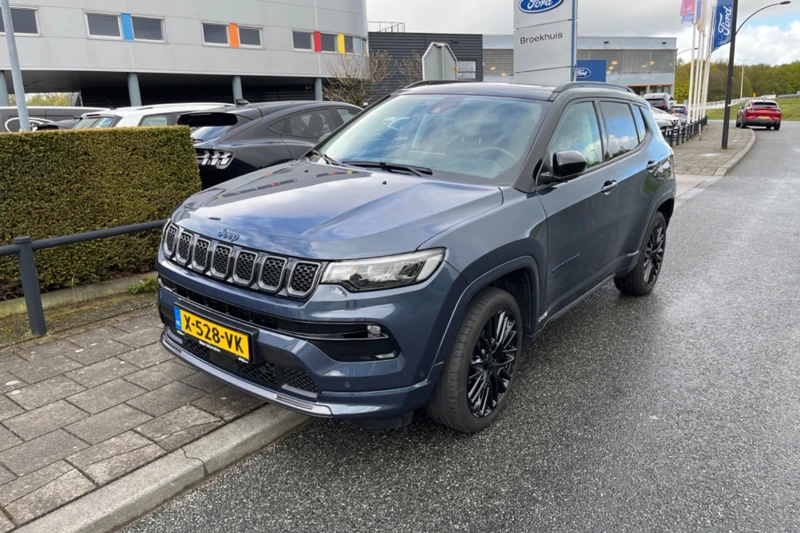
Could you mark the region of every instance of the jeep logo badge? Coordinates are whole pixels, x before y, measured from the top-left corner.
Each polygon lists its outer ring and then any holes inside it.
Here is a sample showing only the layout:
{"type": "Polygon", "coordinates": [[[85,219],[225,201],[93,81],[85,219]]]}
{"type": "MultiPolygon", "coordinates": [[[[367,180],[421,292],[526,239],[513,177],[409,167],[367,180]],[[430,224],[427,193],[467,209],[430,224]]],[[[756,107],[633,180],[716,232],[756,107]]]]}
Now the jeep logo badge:
{"type": "Polygon", "coordinates": [[[578,67],[576,71],[576,75],[577,79],[585,79],[591,77],[592,71],[588,68],[582,67],[578,67]]]}
{"type": "Polygon", "coordinates": [[[226,228],[218,233],[218,237],[221,239],[227,240],[231,242],[235,242],[239,240],[240,234],[231,231],[226,228]]]}
{"type": "Polygon", "coordinates": [[[521,0],[519,4],[519,8],[523,13],[533,14],[545,12],[556,8],[563,3],[563,0],[521,0]]]}

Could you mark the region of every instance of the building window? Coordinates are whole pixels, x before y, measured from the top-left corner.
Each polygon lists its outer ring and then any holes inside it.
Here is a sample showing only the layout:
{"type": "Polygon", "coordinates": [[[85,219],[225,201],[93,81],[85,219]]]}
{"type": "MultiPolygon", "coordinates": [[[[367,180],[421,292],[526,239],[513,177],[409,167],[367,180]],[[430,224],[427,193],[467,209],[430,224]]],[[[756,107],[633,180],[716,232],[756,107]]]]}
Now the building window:
{"type": "Polygon", "coordinates": [[[350,36],[346,36],[344,37],[345,47],[345,53],[354,53],[354,37],[350,36]]]}
{"type": "MultiPolygon", "coordinates": [[[[11,15],[15,34],[35,35],[39,34],[38,28],[37,13],[35,9],[11,8],[11,15]]],[[[5,33],[5,25],[2,18],[2,13],[0,13],[0,33],[5,33]]]]}
{"type": "Polygon", "coordinates": [[[131,16],[134,40],[160,41],[164,41],[163,28],[163,22],[161,19],[131,16]]]}
{"type": "Polygon", "coordinates": [[[476,61],[458,61],[458,70],[457,74],[458,79],[464,79],[475,80],[477,71],[477,65],[476,61]]]}
{"type": "Polygon", "coordinates": [[[337,52],[337,35],[333,34],[327,34],[323,33],[321,36],[321,48],[323,52],[337,52]]]}
{"type": "Polygon", "coordinates": [[[312,32],[307,32],[293,31],[293,48],[297,50],[312,50],[312,32]]]}
{"type": "Polygon", "coordinates": [[[215,45],[228,45],[229,27],[225,24],[202,23],[203,31],[203,35],[204,43],[215,45]]]}
{"type": "Polygon", "coordinates": [[[86,13],[89,35],[94,37],[117,38],[121,37],[120,23],[118,15],[86,13]]]}
{"type": "Polygon", "coordinates": [[[364,46],[365,41],[364,39],[356,37],[354,40],[354,53],[355,53],[359,55],[363,55],[365,52],[366,47],[364,46]]]}
{"type": "Polygon", "coordinates": [[[261,28],[245,27],[239,26],[239,36],[240,46],[245,47],[256,47],[261,48],[262,45],[261,40],[261,28]]]}

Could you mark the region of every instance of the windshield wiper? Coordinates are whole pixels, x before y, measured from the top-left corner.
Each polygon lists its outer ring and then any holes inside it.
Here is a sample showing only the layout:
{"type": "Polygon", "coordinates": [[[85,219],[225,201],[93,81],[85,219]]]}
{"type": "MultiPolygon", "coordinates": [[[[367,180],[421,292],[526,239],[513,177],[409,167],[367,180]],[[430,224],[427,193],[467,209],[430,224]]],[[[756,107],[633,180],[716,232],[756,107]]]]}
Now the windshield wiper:
{"type": "Polygon", "coordinates": [[[341,166],[343,165],[339,162],[316,149],[313,149],[308,152],[321,158],[328,164],[332,166],[341,166]]]}
{"type": "Polygon", "coordinates": [[[389,171],[395,170],[398,171],[406,171],[418,176],[433,174],[433,170],[425,167],[395,163],[368,161],[345,161],[344,164],[367,168],[378,168],[382,170],[389,171]]]}

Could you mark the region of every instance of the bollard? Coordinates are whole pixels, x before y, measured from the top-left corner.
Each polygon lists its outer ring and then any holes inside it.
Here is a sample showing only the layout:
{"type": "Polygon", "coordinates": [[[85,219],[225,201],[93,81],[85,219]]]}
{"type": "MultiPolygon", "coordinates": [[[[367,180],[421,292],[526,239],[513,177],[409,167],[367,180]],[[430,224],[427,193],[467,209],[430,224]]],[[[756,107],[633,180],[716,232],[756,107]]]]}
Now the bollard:
{"type": "Polygon", "coordinates": [[[38,283],[38,279],[31,240],[29,236],[13,238],[13,243],[21,248],[18,255],[19,270],[32,334],[36,336],[44,336],[46,333],[46,325],[41,296],[38,283]]]}

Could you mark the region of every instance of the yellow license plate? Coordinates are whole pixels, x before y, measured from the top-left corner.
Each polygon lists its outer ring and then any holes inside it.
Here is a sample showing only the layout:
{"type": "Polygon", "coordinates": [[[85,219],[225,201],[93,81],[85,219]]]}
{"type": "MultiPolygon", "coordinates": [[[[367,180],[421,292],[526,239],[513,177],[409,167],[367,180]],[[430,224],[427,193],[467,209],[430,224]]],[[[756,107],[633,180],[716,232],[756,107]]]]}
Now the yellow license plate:
{"type": "Polygon", "coordinates": [[[174,308],[176,330],[199,340],[203,345],[217,352],[223,351],[249,361],[250,357],[249,335],[238,332],[196,315],[178,307],[174,308]]]}
{"type": "Polygon", "coordinates": [[[760,116],[759,119],[762,120],[770,120],[771,118],[772,117],[764,116],[760,116]]]}

